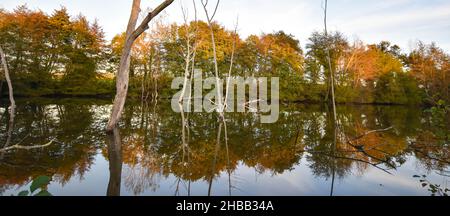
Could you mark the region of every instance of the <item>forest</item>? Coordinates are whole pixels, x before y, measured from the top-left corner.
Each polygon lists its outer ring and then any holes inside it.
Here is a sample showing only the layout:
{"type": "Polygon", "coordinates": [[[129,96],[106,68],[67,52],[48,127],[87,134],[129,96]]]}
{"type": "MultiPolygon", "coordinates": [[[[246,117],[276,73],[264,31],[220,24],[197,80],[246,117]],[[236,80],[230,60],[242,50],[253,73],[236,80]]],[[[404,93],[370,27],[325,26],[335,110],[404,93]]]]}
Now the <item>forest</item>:
{"type": "MultiPolygon", "coordinates": [[[[343,32],[312,32],[308,41],[299,41],[292,35],[283,31],[276,31],[242,38],[235,30],[231,30],[214,21],[211,26],[214,32],[219,73],[224,75],[228,72],[231,56],[234,54],[233,75],[247,77],[253,76],[280,77],[280,100],[287,102],[324,102],[330,98],[330,75],[325,47],[329,48],[331,70],[335,73],[336,103],[379,104],[400,104],[433,105],[449,103],[450,98],[449,91],[450,55],[434,43],[428,44],[418,41],[412,51],[407,53],[400,47],[388,41],[381,41],[376,44],[369,44],[359,40],[349,40],[343,32]]],[[[97,21],[91,22],[81,14],[73,17],[64,6],[50,14],[37,10],[32,10],[23,5],[11,11],[0,10],[0,41],[7,58],[15,95],[26,97],[44,96],[49,97],[65,96],[90,97],[113,97],[115,90],[115,76],[125,41],[125,33],[119,33],[110,41],[106,40],[102,28],[97,21]]],[[[174,93],[170,88],[170,82],[174,77],[183,76],[189,47],[195,47],[195,58],[194,67],[203,69],[204,73],[213,75],[214,68],[212,62],[213,57],[212,44],[208,23],[199,20],[187,21],[183,24],[166,24],[163,17],[159,17],[148,31],[139,36],[131,50],[129,98],[148,100],[159,98],[168,98],[174,93]]],[[[0,77],[0,95],[7,96],[5,77],[1,72],[0,77]]]]}

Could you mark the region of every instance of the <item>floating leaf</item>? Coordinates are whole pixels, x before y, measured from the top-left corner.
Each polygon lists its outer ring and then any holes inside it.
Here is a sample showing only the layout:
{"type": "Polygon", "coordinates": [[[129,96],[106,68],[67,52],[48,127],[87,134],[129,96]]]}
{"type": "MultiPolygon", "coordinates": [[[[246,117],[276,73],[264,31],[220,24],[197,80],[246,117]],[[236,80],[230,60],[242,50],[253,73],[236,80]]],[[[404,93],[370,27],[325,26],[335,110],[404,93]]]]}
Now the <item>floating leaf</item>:
{"type": "Polygon", "coordinates": [[[419,175],[415,175],[412,177],[416,178],[420,178],[420,176],[419,175]]]}
{"type": "Polygon", "coordinates": [[[427,183],[423,183],[422,186],[422,187],[426,187],[427,185],[427,183]]]}
{"type": "Polygon", "coordinates": [[[27,190],[19,192],[18,196],[28,196],[29,192],[30,191],[25,191],[27,190]]]}
{"type": "Polygon", "coordinates": [[[30,187],[30,190],[32,194],[36,189],[37,189],[47,185],[50,181],[50,177],[46,176],[40,176],[34,180],[33,181],[30,187]]]}

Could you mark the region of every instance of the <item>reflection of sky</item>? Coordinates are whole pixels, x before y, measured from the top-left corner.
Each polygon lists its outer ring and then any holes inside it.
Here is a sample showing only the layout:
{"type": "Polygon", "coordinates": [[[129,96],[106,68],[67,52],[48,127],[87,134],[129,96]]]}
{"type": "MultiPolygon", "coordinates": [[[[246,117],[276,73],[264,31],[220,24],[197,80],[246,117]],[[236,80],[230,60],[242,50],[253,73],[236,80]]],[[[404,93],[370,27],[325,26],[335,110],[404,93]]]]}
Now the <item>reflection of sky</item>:
{"type": "MultiPolygon", "coordinates": [[[[354,164],[345,177],[340,179],[336,178],[334,195],[431,195],[428,191],[420,186],[419,179],[413,178],[413,175],[428,175],[427,179],[433,183],[441,185],[445,188],[449,188],[448,182],[450,179],[438,175],[433,171],[429,171],[424,167],[423,163],[406,153],[403,155],[407,161],[395,170],[390,170],[393,175],[388,174],[376,168],[369,166],[365,169],[361,169],[354,164]]],[[[310,166],[312,160],[306,160],[306,153],[299,162],[289,171],[285,171],[281,174],[273,175],[270,171],[259,173],[253,168],[240,162],[231,177],[232,191],[232,195],[330,195],[331,178],[315,177],[310,166]]],[[[109,178],[109,162],[101,153],[105,144],[102,132],[92,145],[99,147],[90,167],[84,174],[82,178],[76,172],[64,186],[55,181],[50,185],[49,191],[56,195],[106,195],[109,178]]],[[[156,177],[156,192],[148,188],[140,195],[175,195],[177,177],[171,174],[167,177],[156,177]]],[[[91,128],[97,127],[94,131],[102,131],[110,112],[111,105],[92,105],[89,110],[93,115],[91,128]]],[[[128,188],[129,180],[141,180],[138,175],[129,177],[129,173],[140,174],[139,165],[133,168],[123,164],[121,195],[134,195],[132,190],[128,188]]],[[[226,171],[222,171],[214,181],[212,187],[212,195],[228,195],[228,176],[226,171]]],[[[204,180],[191,183],[192,195],[207,195],[208,187],[208,182],[204,180]]],[[[55,105],[46,105],[45,110],[45,116],[51,116],[52,121],[59,119],[55,113],[55,105]]],[[[29,184],[19,188],[14,187],[4,192],[3,195],[16,194],[20,191],[28,188],[29,184]]],[[[326,128],[324,114],[321,113],[317,118],[321,129],[326,128]]],[[[187,195],[185,183],[181,183],[180,195],[187,195]]],[[[147,157],[140,150],[135,157],[147,157]]],[[[203,164],[210,170],[212,164],[203,164]]],[[[411,126],[406,123],[398,122],[397,124],[411,126]]],[[[302,109],[295,112],[300,115],[302,109]]],[[[226,154],[221,149],[219,154],[226,154]]],[[[407,109],[403,107],[396,112],[407,109]]],[[[19,105],[25,102],[18,101],[19,105]]],[[[359,115],[368,116],[368,113],[359,115]]],[[[176,144],[169,141],[167,144],[176,144]]],[[[308,121],[303,123],[308,126],[308,121]]],[[[69,112],[71,106],[67,106],[69,112]]],[[[167,132],[161,129],[161,133],[167,132]]],[[[387,111],[385,106],[382,110],[387,111]]],[[[264,129],[257,132],[262,133],[264,129]]],[[[396,109],[389,106],[389,109],[396,109]]],[[[141,118],[136,115],[136,119],[141,118]]],[[[161,116],[165,119],[166,115],[161,116]]]]}
{"type": "MultiPolygon", "coordinates": [[[[351,39],[357,37],[370,43],[374,43],[384,40],[389,40],[398,44],[406,50],[409,50],[411,44],[418,39],[428,42],[435,41],[448,52],[450,48],[450,2],[446,0],[361,0],[329,0],[329,26],[331,30],[339,30],[343,32],[351,39]]],[[[315,0],[282,0],[278,1],[268,0],[227,0],[222,2],[216,20],[232,29],[237,15],[239,15],[239,32],[245,36],[278,30],[284,30],[300,39],[303,46],[312,31],[322,29],[322,16],[321,1],[315,0]]],[[[39,8],[49,13],[61,5],[65,5],[73,16],[81,12],[91,19],[97,18],[105,30],[109,38],[125,29],[132,1],[90,0],[79,0],[75,1],[67,0],[1,0],[0,6],[9,10],[21,4],[26,4],[32,8],[39,8]]],[[[181,22],[182,18],[179,1],[177,1],[167,9],[167,16],[169,21],[181,22]]],[[[154,7],[161,1],[142,1],[143,8],[154,7]]]]}
{"type": "MultiPolygon", "coordinates": [[[[331,179],[317,178],[313,176],[306,160],[302,159],[299,165],[295,166],[292,171],[286,171],[282,174],[274,175],[270,172],[258,173],[252,168],[242,164],[231,175],[232,195],[246,195],[265,196],[270,195],[293,196],[311,195],[316,196],[328,196],[331,188],[331,179]]],[[[428,173],[425,169],[419,167],[413,157],[409,157],[406,163],[396,170],[392,171],[393,175],[388,174],[378,169],[370,167],[361,175],[356,175],[356,170],[352,170],[353,175],[349,175],[342,179],[335,178],[334,195],[381,195],[385,196],[394,195],[431,195],[425,189],[421,188],[418,179],[414,179],[412,175],[428,173]]],[[[99,153],[91,169],[81,178],[75,174],[66,185],[54,183],[49,186],[49,191],[55,195],[106,195],[109,178],[109,168],[108,161],[99,153]]],[[[156,191],[149,189],[138,195],[154,195],[171,196],[175,194],[177,178],[170,174],[167,178],[160,178],[156,191]]],[[[212,195],[220,195],[225,196],[229,195],[227,171],[222,171],[219,178],[214,179],[212,187],[212,195]]],[[[207,195],[209,182],[203,180],[191,183],[191,196],[202,196],[207,195]]],[[[130,168],[124,165],[122,178],[121,195],[134,196],[133,191],[125,186],[125,170],[130,168]]],[[[427,179],[431,182],[445,186],[448,180],[444,180],[434,173],[430,173],[427,179]]],[[[22,190],[28,189],[29,185],[5,191],[3,195],[16,194],[22,190]]],[[[187,195],[186,182],[180,184],[180,195],[187,195]]]]}

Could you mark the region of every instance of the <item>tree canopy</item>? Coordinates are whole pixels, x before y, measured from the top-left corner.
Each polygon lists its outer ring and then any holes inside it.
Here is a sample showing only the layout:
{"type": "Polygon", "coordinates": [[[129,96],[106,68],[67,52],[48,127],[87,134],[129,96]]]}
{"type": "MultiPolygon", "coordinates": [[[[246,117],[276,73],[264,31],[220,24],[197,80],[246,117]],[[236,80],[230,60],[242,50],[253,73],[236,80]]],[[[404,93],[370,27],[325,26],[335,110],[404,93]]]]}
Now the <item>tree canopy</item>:
{"type": "MultiPolygon", "coordinates": [[[[327,99],[329,88],[329,69],[324,47],[329,47],[332,68],[336,75],[337,102],[405,104],[435,103],[440,100],[449,101],[449,61],[449,55],[434,43],[428,44],[421,42],[409,53],[404,53],[400,47],[388,41],[382,41],[377,44],[366,44],[360,40],[349,41],[342,32],[332,32],[328,34],[321,32],[313,32],[303,48],[301,42],[292,35],[282,31],[252,35],[245,38],[217,23],[212,23],[212,28],[215,36],[219,73],[225,75],[228,71],[233,47],[235,43],[235,61],[232,68],[233,76],[253,76],[280,77],[280,98],[286,101],[312,101],[319,102],[327,99]]],[[[125,33],[119,33],[110,41],[106,40],[102,29],[98,22],[91,22],[83,15],[71,16],[64,7],[47,14],[39,10],[31,10],[25,6],[21,6],[12,11],[0,10],[0,43],[5,49],[17,94],[27,96],[52,95],[112,95],[114,90],[114,81],[110,78],[118,69],[118,65],[125,40],[125,33]]],[[[212,75],[214,70],[212,62],[212,46],[208,24],[202,21],[194,21],[183,24],[167,24],[161,19],[147,32],[141,35],[135,42],[131,53],[130,76],[130,97],[143,97],[158,89],[164,97],[171,97],[170,78],[183,75],[187,38],[191,37],[190,44],[196,47],[195,68],[202,69],[206,76],[212,75]]]]}

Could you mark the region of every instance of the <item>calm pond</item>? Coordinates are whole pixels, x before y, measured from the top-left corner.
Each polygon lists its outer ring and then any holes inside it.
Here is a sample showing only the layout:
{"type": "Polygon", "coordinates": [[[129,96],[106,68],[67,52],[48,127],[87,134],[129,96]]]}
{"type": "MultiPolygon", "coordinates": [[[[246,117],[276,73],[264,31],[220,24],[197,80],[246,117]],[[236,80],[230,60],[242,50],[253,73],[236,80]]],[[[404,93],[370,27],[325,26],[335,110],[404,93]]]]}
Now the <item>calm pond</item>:
{"type": "MultiPolygon", "coordinates": [[[[152,104],[128,103],[120,127],[120,131],[108,136],[104,131],[109,116],[111,101],[84,99],[53,100],[49,99],[19,99],[10,144],[41,145],[55,140],[50,146],[37,149],[0,152],[0,194],[6,196],[15,195],[29,187],[33,179],[42,175],[52,177],[47,190],[54,195],[271,195],[433,195],[430,184],[444,190],[450,186],[448,122],[436,122],[429,113],[418,107],[394,106],[338,106],[339,129],[334,131],[330,115],[325,106],[300,104],[282,106],[279,121],[274,124],[261,124],[256,114],[226,114],[226,125],[220,124],[215,114],[201,113],[189,114],[173,113],[168,101],[160,101],[156,106],[152,104]],[[188,127],[183,127],[182,118],[186,119],[188,127]]],[[[0,109],[0,148],[8,139],[8,125],[7,102],[2,102],[0,109]]]]}

